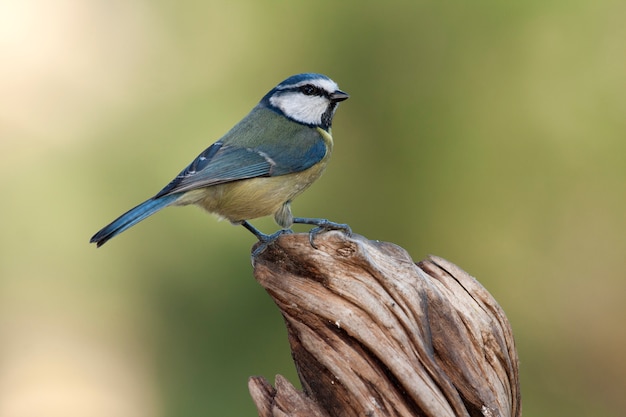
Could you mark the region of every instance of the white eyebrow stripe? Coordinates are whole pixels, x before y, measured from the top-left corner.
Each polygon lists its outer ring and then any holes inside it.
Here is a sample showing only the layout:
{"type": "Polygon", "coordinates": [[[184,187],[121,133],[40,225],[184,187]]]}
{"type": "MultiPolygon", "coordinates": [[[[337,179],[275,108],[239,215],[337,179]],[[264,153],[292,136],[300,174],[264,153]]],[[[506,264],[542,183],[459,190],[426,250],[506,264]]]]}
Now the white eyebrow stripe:
{"type": "Polygon", "coordinates": [[[306,80],[293,84],[284,85],[279,88],[279,90],[283,90],[287,89],[296,88],[309,84],[317,86],[321,88],[329,93],[332,93],[338,90],[338,85],[333,81],[328,79],[318,78],[319,79],[306,80]]]}

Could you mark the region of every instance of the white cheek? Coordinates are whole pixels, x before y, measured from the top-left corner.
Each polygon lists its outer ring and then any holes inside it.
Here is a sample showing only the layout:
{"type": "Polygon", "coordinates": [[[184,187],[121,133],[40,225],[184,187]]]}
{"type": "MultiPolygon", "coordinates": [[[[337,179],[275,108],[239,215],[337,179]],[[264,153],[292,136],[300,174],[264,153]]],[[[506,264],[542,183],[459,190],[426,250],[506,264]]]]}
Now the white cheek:
{"type": "Polygon", "coordinates": [[[289,93],[273,97],[270,100],[271,104],[277,107],[288,117],[300,122],[308,124],[320,124],[322,114],[326,111],[328,104],[328,99],[318,96],[308,96],[298,93],[289,93]]]}

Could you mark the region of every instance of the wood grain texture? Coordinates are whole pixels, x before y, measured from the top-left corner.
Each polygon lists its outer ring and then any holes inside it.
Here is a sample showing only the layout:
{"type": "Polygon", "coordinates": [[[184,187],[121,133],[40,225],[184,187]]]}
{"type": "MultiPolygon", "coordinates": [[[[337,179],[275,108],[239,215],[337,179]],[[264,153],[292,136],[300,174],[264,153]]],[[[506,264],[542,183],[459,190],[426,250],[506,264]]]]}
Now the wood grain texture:
{"type": "Polygon", "coordinates": [[[432,256],[416,264],[405,250],[393,244],[367,240],[359,235],[347,236],[340,232],[327,232],[316,237],[317,250],[310,245],[307,234],[283,235],[253,260],[255,277],[275,301],[285,320],[292,352],[303,390],[299,391],[279,375],[274,389],[263,377],[250,378],[249,388],[261,417],[278,416],[488,416],[521,417],[518,361],[511,329],[504,313],[492,296],[470,275],[446,260],[432,256]]]}

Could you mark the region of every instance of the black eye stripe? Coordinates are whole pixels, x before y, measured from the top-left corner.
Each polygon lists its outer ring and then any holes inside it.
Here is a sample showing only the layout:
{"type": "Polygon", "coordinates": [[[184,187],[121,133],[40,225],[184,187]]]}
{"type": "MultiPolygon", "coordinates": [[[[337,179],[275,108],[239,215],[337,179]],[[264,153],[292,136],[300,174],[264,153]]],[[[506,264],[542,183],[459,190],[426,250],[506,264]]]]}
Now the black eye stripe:
{"type": "Polygon", "coordinates": [[[300,93],[307,96],[313,96],[324,97],[330,100],[331,93],[322,88],[312,84],[305,84],[298,86],[290,86],[278,89],[276,89],[275,94],[278,95],[294,92],[300,93]]]}
{"type": "Polygon", "coordinates": [[[304,85],[299,87],[298,90],[299,91],[304,94],[308,96],[328,96],[328,93],[324,90],[318,87],[311,84],[306,84],[304,85]]]}

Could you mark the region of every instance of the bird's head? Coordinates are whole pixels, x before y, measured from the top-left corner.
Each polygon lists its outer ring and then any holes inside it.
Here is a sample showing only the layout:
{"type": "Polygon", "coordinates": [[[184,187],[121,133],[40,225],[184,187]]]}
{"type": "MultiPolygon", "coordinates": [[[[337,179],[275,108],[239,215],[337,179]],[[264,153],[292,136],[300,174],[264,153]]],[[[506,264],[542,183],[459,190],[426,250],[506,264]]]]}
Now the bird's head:
{"type": "Polygon", "coordinates": [[[345,100],[349,97],[347,93],[341,91],[336,83],[324,75],[312,73],[304,73],[289,77],[267,93],[261,101],[262,104],[295,122],[310,126],[320,127],[325,130],[329,130],[338,103],[345,100]]]}

